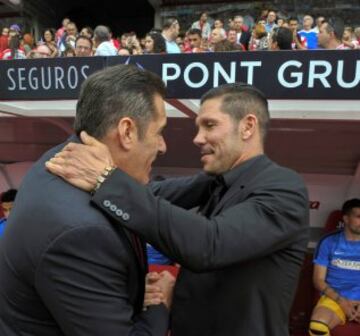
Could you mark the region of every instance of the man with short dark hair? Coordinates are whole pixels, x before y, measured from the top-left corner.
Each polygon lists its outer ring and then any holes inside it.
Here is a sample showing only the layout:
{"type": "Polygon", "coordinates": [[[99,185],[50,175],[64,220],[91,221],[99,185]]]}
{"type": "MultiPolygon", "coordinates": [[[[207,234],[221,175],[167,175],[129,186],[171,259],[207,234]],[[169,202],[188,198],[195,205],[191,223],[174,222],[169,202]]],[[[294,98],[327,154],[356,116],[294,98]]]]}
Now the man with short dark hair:
{"type": "Polygon", "coordinates": [[[344,30],[344,23],[340,20],[331,20],[323,22],[320,28],[318,38],[318,44],[325,49],[350,49],[342,43],[342,39],[344,30]]]}
{"type": "Polygon", "coordinates": [[[92,56],[92,51],[93,53],[92,47],[93,49],[93,43],[91,39],[85,36],[81,35],[76,39],[75,46],[75,56],[80,57],[85,57],[92,56]]]}
{"type": "Polygon", "coordinates": [[[270,47],[271,50],[292,50],[293,35],[292,31],[288,28],[284,27],[277,27],[272,31],[270,39],[271,40],[270,47]]]}
{"type": "Polygon", "coordinates": [[[360,212],[360,199],[355,198],[347,201],[343,204],[342,211],[344,226],[343,230],[333,232],[325,236],[319,243],[314,258],[314,274],[313,278],[315,288],[320,291],[322,295],[315,308],[312,314],[309,330],[310,335],[315,336],[330,336],[330,330],[349,321],[354,321],[360,324],[360,212]]]}
{"type": "MultiPolygon", "coordinates": [[[[264,144],[270,119],[267,100],[260,91],[249,85],[234,83],[212,89],[202,97],[200,110],[196,120],[198,132],[193,142],[199,147],[204,173],[192,177],[166,180],[152,186],[152,192],[134,181],[119,170],[115,170],[96,191],[92,199],[93,205],[110,216],[120,224],[146,238],[149,243],[176,262],[182,265],[176,284],[172,314],[172,336],[241,336],[245,335],[268,336],[287,336],[289,312],[295,292],[299,273],[307,246],[308,211],[308,200],[306,188],[300,176],[293,171],[275,164],[264,153],[264,144]],[[128,211],[131,220],[125,221],[114,214],[108,206],[109,202],[128,211]],[[199,206],[199,212],[187,211],[199,206]]],[[[47,167],[77,186],[87,190],[92,190],[103,167],[111,158],[105,146],[90,139],[84,135],[87,145],[73,144],[70,150],[63,150],[47,167]]]]}
{"type": "Polygon", "coordinates": [[[171,54],[172,53],[181,53],[181,48],[177,45],[176,40],[177,36],[178,37],[180,30],[180,25],[178,19],[174,17],[171,17],[166,19],[163,25],[162,30],[162,36],[164,37],[166,45],[166,52],[171,54]]]}
{"type": "Polygon", "coordinates": [[[237,38],[236,42],[237,44],[241,44],[247,51],[248,49],[248,48],[251,36],[249,32],[244,30],[244,18],[240,15],[236,15],[234,18],[233,23],[234,21],[234,29],[236,30],[237,34],[237,38]]]}
{"type": "MultiPolygon", "coordinates": [[[[145,277],[147,266],[144,242],[132,232],[120,227],[106,215],[94,210],[90,205],[91,195],[73,187],[61,179],[50,174],[45,167],[45,162],[64,147],[65,143],[47,152],[33,167],[24,179],[17,196],[16,203],[1,244],[0,257],[0,336],[28,335],[32,336],[47,335],[85,336],[120,335],[165,336],[168,324],[168,311],[174,279],[168,272],[162,273],[155,285],[162,288],[163,297],[157,297],[162,303],[143,310],[145,277]]],[[[166,123],[164,100],[165,88],[160,78],[156,75],[129,65],[119,65],[94,73],[83,83],[76,109],[75,130],[78,135],[83,129],[109,147],[114,164],[127,174],[143,184],[148,182],[151,165],[158,154],[165,152],[166,148],[161,132],[166,123]]],[[[120,218],[131,220],[128,209],[108,203],[109,208],[120,218]]],[[[108,163],[103,168],[101,181],[113,171],[108,163]]],[[[79,142],[79,137],[73,136],[68,141],[79,142]]]]}
{"type": "Polygon", "coordinates": [[[197,52],[201,52],[203,51],[201,47],[202,41],[201,32],[199,29],[193,28],[189,30],[187,34],[187,38],[189,42],[189,47],[190,45],[191,52],[195,53],[197,52]]]}

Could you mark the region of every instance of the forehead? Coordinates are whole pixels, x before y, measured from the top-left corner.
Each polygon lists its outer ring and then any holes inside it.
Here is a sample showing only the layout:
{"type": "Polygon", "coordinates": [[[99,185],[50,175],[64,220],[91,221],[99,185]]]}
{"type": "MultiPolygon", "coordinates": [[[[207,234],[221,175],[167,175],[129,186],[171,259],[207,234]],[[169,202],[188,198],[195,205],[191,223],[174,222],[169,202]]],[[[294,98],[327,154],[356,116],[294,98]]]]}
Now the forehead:
{"type": "Polygon", "coordinates": [[[201,104],[200,109],[198,115],[196,119],[196,123],[198,124],[205,120],[212,119],[220,119],[224,118],[229,115],[225,113],[221,110],[222,104],[222,97],[218,97],[214,98],[211,98],[206,100],[201,104]]]}

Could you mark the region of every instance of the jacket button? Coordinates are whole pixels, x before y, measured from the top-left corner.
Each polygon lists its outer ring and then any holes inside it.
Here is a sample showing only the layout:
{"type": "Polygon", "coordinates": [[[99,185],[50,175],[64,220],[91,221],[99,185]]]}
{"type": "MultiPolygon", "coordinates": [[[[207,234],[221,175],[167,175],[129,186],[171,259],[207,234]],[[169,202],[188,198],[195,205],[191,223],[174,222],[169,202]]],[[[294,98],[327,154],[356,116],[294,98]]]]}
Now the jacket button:
{"type": "Polygon", "coordinates": [[[117,208],[117,206],[113,204],[110,206],[110,210],[114,212],[116,212],[117,208]]]}
{"type": "Polygon", "coordinates": [[[118,209],[116,210],[116,214],[118,217],[122,217],[123,213],[124,212],[120,209],[118,209]]]}
{"type": "Polygon", "coordinates": [[[104,199],[103,204],[105,207],[110,207],[111,206],[111,202],[109,200],[105,200],[104,199]]]}
{"type": "Polygon", "coordinates": [[[122,215],[122,219],[125,221],[128,221],[130,219],[130,215],[128,213],[124,212],[122,215]]]}

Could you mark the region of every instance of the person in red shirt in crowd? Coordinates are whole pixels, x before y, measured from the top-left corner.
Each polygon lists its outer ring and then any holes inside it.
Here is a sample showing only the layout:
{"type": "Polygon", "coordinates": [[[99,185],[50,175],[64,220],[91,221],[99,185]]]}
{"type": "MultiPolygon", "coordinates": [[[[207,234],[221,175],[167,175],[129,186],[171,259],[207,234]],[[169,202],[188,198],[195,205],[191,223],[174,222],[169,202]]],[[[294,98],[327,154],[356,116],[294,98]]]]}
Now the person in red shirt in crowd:
{"type": "Polygon", "coordinates": [[[56,40],[61,40],[61,39],[63,36],[66,30],[66,26],[67,26],[69,22],[70,24],[70,19],[66,17],[62,21],[62,27],[57,30],[56,33],[56,40]]]}
{"type": "Polygon", "coordinates": [[[9,28],[5,27],[2,29],[2,33],[0,37],[0,52],[1,54],[4,50],[8,49],[9,43],[9,28]]]}
{"type": "Polygon", "coordinates": [[[9,48],[3,51],[0,56],[0,59],[5,60],[20,59],[24,59],[26,58],[25,53],[21,48],[20,50],[20,41],[19,36],[15,35],[17,36],[12,36],[9,41],[9,48]]]}

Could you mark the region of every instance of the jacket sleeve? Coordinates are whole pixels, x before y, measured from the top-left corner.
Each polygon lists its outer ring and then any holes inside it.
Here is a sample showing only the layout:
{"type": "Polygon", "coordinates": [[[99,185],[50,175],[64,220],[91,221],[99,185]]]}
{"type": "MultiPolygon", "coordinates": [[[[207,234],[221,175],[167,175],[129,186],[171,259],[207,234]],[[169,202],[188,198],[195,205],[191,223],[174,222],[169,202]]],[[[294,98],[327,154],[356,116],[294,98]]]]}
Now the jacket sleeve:
{"type": "Polygon", "coordinates": [[[134,316],[133,307],[129,301],[128,284],[128,271],[129,253],[121,246],[120,241],[116,235],[110,228],[102,227],[98,225],[79,228],[67,231],[54,240],[44,253],[35,273],[35,286],[38,293],[60,327],[64,335],[71,336],[91,336],[116,335],[148,336],[152,335],[165,336],[168,326],[168,312],[164,305],[154,306],[140,314],[134,316]]]}
{"type": "Polygon", "coordinates": [[[155,181],[150,183],[149,187],[155,195],[160,196],[173,204],[186,209],[190,209],[198,206],[209,197],[209,188],[210,184],[213,180],[213,177],[202,173],[196,175],[187,177],[169,178],[162,181],[155,181]]]}
{"type": "Polygon", "coordinates": [[[106,180],[102,187],[97,191],[93,198],[95,204],[127,228],[137,233],[156,248],[180,264],[193,271],[208,271],[264,256],[274,251],[284,248],[306,230],[308,223],[308,203],[306,190],[300,178],[284,178],[281,184],[265,186],[258,191],[254,191],[246,200],[227,209],[212,219],[208,219],[196,213],[179,208],[160,198],[153,195],[149,189],[143,187],[124,173],[117,170],[113,175],[111,181],[106,180]],[[113,203],[128,215],[125,220],[110,209],[113,203]]]}

